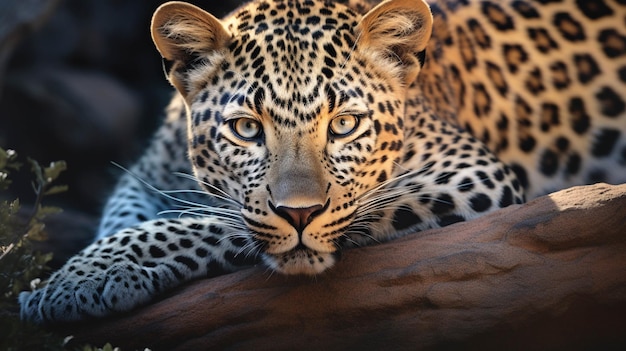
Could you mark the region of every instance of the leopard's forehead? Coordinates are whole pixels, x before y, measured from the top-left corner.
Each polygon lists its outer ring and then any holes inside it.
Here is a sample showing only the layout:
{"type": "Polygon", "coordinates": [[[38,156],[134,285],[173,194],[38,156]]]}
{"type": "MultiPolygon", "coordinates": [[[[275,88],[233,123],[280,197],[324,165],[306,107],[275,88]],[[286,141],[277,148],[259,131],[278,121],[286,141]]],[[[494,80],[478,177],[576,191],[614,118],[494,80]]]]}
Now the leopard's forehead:
{"type": "Polygon", "coordinates": [[[264,0],[251,2],[239,8],[226,19],[227,28],[232,34],[241,36],[245,35],[266,37],[269,33],[282,37],[289,37],[296,40],[301,39],[308,40],[317,38],[311,34],[321,35],[334,32],[339,29],[350,29],[356,25],[360,16],[344,5],[333,1],[318,1],[308,0],[304,1],[292,0],[264,0]]]}
{"type": "Polygon", "coordinates": [[[324,91],[328,91],[327,85],[331,86],[343,77],[342,71],[355,47],[356,40],[354,30],[361,16],[344,6],[333,2],[311,1],[283,1],[278,0],[253,2],[239,9],[226,20],[226,27],[233,37],[228,48],[232,56],[230,69],[247,81],[249,87],[252,81],[269,90],[273,102],[284,107],[288,104],[312,104],[324,91]]]}

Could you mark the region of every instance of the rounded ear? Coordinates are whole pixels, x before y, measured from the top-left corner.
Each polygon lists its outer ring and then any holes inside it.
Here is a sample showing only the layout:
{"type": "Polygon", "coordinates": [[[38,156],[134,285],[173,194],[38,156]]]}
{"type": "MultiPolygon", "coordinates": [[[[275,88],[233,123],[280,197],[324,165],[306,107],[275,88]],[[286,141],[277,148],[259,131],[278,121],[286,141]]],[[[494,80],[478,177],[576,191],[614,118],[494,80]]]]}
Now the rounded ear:
{"type": "Polygon", "coordinates": [[[152,19],[151,28],[152,38],[158,50],[164,58],[170,61],[187,61],[225,46],[230,37],[220,21],[207,12],[193,5],[183,2],[173,1],[161,5],[155,12],[152,19]]]}
{"type": "Polygon", "coordinates": [[[424,51],[431,36],[433,19],[430,9],[426,2],[422,0],[388,0],[382,2],[364,15],[358,26],[360,31],[359,48],[375,53],[393,66],[395,72],[399,77],[404,79],[407,86],[415,79],[423,63],[424,57],[424,51]]]}

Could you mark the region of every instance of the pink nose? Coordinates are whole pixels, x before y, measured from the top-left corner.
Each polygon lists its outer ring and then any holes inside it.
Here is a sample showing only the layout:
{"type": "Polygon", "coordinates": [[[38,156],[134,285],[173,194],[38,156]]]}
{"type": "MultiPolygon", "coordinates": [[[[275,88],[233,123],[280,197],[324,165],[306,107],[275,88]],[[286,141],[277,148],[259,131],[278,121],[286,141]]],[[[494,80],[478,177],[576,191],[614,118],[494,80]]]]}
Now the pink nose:
{"type": "Polygon", "coordinates": [[[279,206],[280,207],[275,208],[275,212],[280,216],[286,219],[295,228],[301,233],[304,229],[317,214],[319,214],[319,211],[323,209],[323,206],[319,205],[303,208],[295,208],[279,206]]]}

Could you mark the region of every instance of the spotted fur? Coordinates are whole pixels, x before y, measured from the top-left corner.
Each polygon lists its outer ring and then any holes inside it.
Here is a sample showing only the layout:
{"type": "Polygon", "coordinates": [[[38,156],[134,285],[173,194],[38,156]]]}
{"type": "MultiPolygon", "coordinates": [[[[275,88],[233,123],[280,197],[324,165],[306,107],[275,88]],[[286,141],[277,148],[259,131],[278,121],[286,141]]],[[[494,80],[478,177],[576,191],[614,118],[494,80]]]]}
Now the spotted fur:
{"type": "Polygon", "coordinates": [[[158,294],[192,279],[222,274],[262,262],[272,270],[287,274],[318,274],[333,266],[344,248],[389,240],[400,235],[459,222],[565,187],[598,181],[621,182],[626,181],[626,105],[622,97],[626,80],[626,30],[621,2],[572,0],[552,1],[490,1],[444,0],[428,5],[420,0],[390,0],[374,6],[365,1],[258,0],[242,7],[222,21],[194,6],[178,2],[163,4],[153,16],[152,35],[158,50],[171,65],[169,79],[178,92],[168,109],[167,118],[143,157],[121,179],[105,209],[97,241],[67,262],[43,288],[20,295],[23,318],[40,322],[98,317],[128,310],[150,301],[158,294]]]}

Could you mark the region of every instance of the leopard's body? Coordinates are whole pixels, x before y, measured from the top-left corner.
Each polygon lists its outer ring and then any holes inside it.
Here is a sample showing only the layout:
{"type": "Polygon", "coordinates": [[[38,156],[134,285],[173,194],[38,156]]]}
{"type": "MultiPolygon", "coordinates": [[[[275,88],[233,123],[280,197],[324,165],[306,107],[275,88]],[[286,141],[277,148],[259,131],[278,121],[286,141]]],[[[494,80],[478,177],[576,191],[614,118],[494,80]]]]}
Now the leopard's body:
{"type": "Polygon", "coordinates": [[[220,274],[262,261],[273,270],[288,274],[317,274],[332,266],[343,248],[383,241],[412,232],[468,220],[488,212],[565,187],[599,181],[626,182],[626,105],[622,97],[626,82],[626,6],[620,1],[479,1],[449,0],[431,3],[431,9],[419,0],[391,0],[374,7],[366,1],[327,2],[286,0],[266,0],[245,4],[222,22],[195,7],[176,2],[164,5],[153,16],[153,38],[163,57],[173,63],[169,78],[179,92],[168,109],[167,119],[143,157],[123,176],[105,208],[98,239],[54,274],[46,287],[20,295],[23,317],[37,321],[72,320],[124,311],[147,302],[160,292],[192,279],[220,274]]]}

